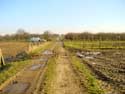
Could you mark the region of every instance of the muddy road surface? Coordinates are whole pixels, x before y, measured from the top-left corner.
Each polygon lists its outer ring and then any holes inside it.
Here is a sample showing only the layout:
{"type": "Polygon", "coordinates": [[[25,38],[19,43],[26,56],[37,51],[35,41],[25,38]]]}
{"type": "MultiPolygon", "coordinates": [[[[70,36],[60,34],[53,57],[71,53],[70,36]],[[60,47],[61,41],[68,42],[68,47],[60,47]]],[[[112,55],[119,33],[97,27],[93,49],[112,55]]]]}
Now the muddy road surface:
{"type": "Polygon", "coordinates": [[[7,84],[5,81],[5,84],[3,83],[4,84],[0,91],[0,94],[33,94],[33,93],[36,88],[39,78],[44,72],[44,70],[46,66],[48,60],[53,56],[53,52],[52,50],[54,49],[55,45],[53,47],[42,52],[41,53],[39,56],[40,57],[34,58],[36,59],[31,60],[32,62],[22,70],[15,75],[14,78],[12,78],[7,84]]]}
{"type": "Polygon", "coordinates": [[[77,77],[77,74],[76,76],[71,66],[71,64],[68,58],[69,58],[66,54],[65,49],[61,47],[60,50],[58,58],[56,62],[57,63],[56,68],[56,75],[53,80],[52,88],[50,90],[50,94],[83,94],[82,91],[81,86],[80,88],[80,83],[77,77]]]}
{"type": "Polygon", "coordinates": [[[41,90],[39,91],[38,91],[34,94],[87,94],[85,90],[86,89],[82,87],[79,76],[78,75],[75,71],[73,67],[69,56],[65,49],[62,47],[61,43],[57,44],[59,45],[59,47],[56,54],[57,54],[56,57],[54,70],[52,74],[55,76],[49,79],[52,79],[48,82],[44,81],[46,82],[38,88],[42,88],[38,90],[41,90]]]}
{"type": "MultiPolygon", "coordinates": [[[[47,50],[43,52],[43,56],[42,54],[38,59],[33,60],[31,65],[27,67],[23,70],[22,70],[20,74],[15,77],[10,83],[4,86],[0,93],[1,94],[88,94],[83,91],[84,90],[80,83],[80,80],[77,74],[74,69],[73,70],[72,63],[71,64],[70,59],[66,51],[62,46],[61,43],[58,43],[59,49],[55,52],[57,52],[56,55],[54,55],[56,58],[55,64],[56,62],[56,64],[54,73],[51,74],[55,74],[50,83],[52,84],[48,87],[50,89],[46,92],[42,92],[44,91],[44,86],[40,92],[39,89],[41,85],[37,85],[39,84],[43,84],[44,82],[41,77],[43,76],[44,78],[44,74],[46,73],[45,67],[47,67],[47,61],[51,58],[54,51],[50,50],[47,50]]],[[[51,48],[54,49],[54,48],[55,47],[51,48]]],[[[46,83],[45,86],[46,88],[46,83]]]]}

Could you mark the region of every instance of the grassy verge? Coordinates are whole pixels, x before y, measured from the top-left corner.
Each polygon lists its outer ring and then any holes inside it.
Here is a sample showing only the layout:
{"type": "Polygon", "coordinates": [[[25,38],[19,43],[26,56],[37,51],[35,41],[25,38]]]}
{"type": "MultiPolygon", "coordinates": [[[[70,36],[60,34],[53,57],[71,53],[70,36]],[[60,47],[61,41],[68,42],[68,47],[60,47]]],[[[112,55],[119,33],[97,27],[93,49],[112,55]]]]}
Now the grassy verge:
{"type": "Polygon", "coordinates": [[[30,55],[38,54],[42,53],[40,52],[51,47],[52,46],[52,42],[47,42],[45,43],[36,49],[31,52],[30,51],[30,55]]]}
{"type": "Polygon", "coordinates": [[[93,76],[91,72],[84,63],[80,63],[83,62],[78,58],[75,56],[71,56],[72,63],[75,68],[81,73],[84,75],[82,75],[84,80],[84,84],[88,90],[89,94],[104,94],[104,92],[100,87],[99,83],[95,77],[93,76]]]}
{"type": "Polygon", "coordinates": [[[50,89],[52,87],[52,83],[51,83],[53,79],[56,74],[55,72],[56,62],[56,58],[54,57],[52,58],[48,61],[48,63],[46,73],[45,72],[44,78],[45,86],[43,86],[44,92],[45,94],[49,94],[51,92],[50,89]]]}
{"type": "Polygon", "coordinates": [[[1,84],[9,78],[13,76],[19,71],[24,68],[24,66],[28,65],[31,61],[32,60],[27,60],[25,61],[15,62],[8,64],[1,69],[0,72],[0,84],[1,84]]]}

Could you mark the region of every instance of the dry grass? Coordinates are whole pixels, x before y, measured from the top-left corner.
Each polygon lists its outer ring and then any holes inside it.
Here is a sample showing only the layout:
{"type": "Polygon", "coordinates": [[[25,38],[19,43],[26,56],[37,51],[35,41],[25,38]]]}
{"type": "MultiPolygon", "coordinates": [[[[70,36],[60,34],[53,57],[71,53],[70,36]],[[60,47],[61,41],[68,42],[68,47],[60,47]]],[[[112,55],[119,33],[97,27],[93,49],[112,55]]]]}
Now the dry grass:
{"type": "Polygon", "coordinates": [[[28,43],[26,42],[0,42],[0,47],[2,50],[2,52],[5,57],[8,56],[14,56],[18,53],[22,51],[28,50],[28,43]]]}

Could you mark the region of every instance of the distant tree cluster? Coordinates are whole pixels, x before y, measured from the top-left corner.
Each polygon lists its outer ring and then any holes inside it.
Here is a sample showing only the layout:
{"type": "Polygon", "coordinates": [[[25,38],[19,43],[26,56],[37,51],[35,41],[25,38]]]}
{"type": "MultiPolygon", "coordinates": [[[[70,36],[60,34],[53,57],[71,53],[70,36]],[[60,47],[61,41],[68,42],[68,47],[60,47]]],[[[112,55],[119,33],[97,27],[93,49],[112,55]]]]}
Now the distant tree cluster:
{"type": "Polygon", "coordinates": [[[51,31],[47,30],[42,34],[31,34],[27,32],[23,29],[18,29],[16,33],[11,35],[7,35],[9,34],[2,36],[0,34],[0,41],[29,41],[30,38],[34,37],[38,37],[42,39],[44,39],[48,41],[52,40],[58,36],[57,34],[53,34],[49,32],[51,31]]]}
{"type": "Polygon", "coordinates": [[[86,32],[82,32],[84,33],[69,33],[65,35],[65,39],[72,40],[88,40],[86,41],[100,40],[104,41],[107,40],[116,40],[125,41],[125,33],[100,33],[94,34],[86,32]]]}

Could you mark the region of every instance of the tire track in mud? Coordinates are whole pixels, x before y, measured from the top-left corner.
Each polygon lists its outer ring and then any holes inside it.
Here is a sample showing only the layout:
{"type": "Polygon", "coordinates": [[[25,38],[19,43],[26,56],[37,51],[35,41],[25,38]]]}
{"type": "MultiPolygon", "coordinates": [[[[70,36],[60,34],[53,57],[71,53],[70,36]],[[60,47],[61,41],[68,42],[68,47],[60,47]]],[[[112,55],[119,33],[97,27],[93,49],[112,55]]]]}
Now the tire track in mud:
{"type": "Polygon", "coordinates": [[[44,71],[44,69],[49,58],[51,58],[52,54],[53,56],[53,52],[52,50],[54,49],[55,45],[53,45],[50,49],[50,50],[48,49],[41,53],[44,55],[42,55],[36,59],[32,60],[31,64],[24,69],[25,70],[20,71],[20,73],[15,76],[12,80],[3,87],[2,88],[0,92],[0,94],[33,94],[36,88],[39,81],[40,74],[41,75],[42,75],[44,71]]]}
{"type": "Polygon", "coordinates": [[[54,80],[53,79],[52,90],[49,92],[53,92],[50,94],[83,94],[81,89],[80,84],[71,66],[67,56],[65,56],[66,54],[65,50],[62,48],[61,47],[59,54],[59,56],[56,63],[57,63],[56,72],[56,76],[54,80]]]}
{"type": "Polygon", "coordinates": [[[43,90],[42,90],[43,92],[40,91],[39,93],[39,91],[35,94],[88,94],[82,90],[84,90],[80,82],[80,80],[78,76],[77,74],[76,76],[76,72],[73,71],[75,71],[72,67],[70,60],[65,50],[61,45],[60,48],[58,51],[58,53],[56,61],[55,73],[54,73],[55,75],[53,79],[52,77],[52,81],[50,83],[49,90],[44,90],[46,86],[46,82],[44,86],[42,85],[41,85],[43,90]]]}

